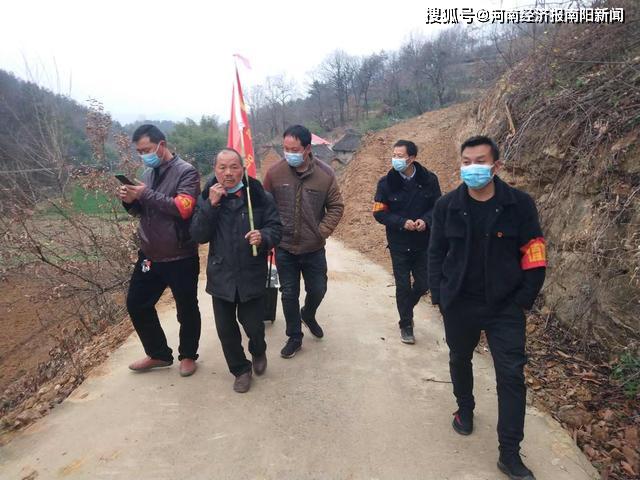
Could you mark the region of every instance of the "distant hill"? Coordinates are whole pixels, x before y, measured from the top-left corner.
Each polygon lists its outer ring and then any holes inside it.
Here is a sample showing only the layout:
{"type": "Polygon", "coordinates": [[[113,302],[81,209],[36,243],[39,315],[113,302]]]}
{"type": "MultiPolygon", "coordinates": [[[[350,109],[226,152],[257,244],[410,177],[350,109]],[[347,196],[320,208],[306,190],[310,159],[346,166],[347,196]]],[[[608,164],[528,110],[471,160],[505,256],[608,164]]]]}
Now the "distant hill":
{"type": "Polygon", "coordinates": [[[78,163],[88,163],[91,158],[91,150],[85,134],[85,120],[87,109],[68,97],[58,95],[31,82],[24,81],[5,71],[0,70],[0,168],[4,169],[15,164],[19,157],[24,157],[24,149],[29,145],[33,147],[40,141],[45,122],[54,121],[60,125],[65,134],[66,154],[78,163]]]}
{"type": "MultiPolygon", "coordinates": [[[[0,171],[15,170],[22,170],[26,168],[38,168],[37,162],[32,158],[30,163],[26,157],[37,157],[36,152],[40,155],[46,155],[46,149],[51,148],[53,130],[58,132],[55,142],[66,160],[71,164],[86,165],[94,163],[90,144],[86,134],[86,121],[88,108],[67,96],[57,94],[34,83],[20,79],[11,73],[0,69],[0,171]]],[[[115,142],[111,139],[107,141],[106,152],[107,158],[113,160],[117,158],[115,142]]],[[[111,127],[112,133],[123,130],[120,124],[114,121],[111,127]]]]}

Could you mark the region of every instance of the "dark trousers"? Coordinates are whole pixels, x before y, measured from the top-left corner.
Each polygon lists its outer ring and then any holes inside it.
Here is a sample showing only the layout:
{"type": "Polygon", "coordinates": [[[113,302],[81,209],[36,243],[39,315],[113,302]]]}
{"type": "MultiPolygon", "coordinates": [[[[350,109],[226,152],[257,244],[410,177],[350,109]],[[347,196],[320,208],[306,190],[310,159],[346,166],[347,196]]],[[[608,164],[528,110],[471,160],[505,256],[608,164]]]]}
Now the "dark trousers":
{"type": "Polygon", "coordinates": [[[172,349],[168,346],[166,337],[160,323],[155,306],[166,288],[170,288],[176,303],[177,319],[180,324],[179,339],[179,360],[186,358],[198,359],[197,353],[201,331],[201,318],[198,306],[197,289],[199,270],[199,257],[195,257],[169,262],[152,262],[149,272],[142,272],[142,263],[144,256],[140,253],[131,278],[126,302],[128,311],[135,329],[147,354],[150,358],[173,361],[172,349]]]}
{"type": "Polygon", "coordinates": [[[398,251],[390,250],[392,264],[396,287],[396,301],[400,319],[399,324],[400,328],[410,327],[413,326],[413,309],[420,299],[428,290],[427,250],[419,251],[398,251]]]}
{"type": "Polygon", "coordinates": [[[304,305],[305,317],[315,318],[316,312],[327,291],[327,272],[326,253],[324,248],[315,252],[296,255],[278,247],[276,255],[277,265],[281,288],[281,295],[283,310],[286,322],[286,335],[291,338],[303,339],[299,299],[300,293],[300,274],[304,279],[306,295],[304,305]]]}
{"type": "Polygon", "coordinates": [[[242,325],[249,340],[249,352],[256,357],[263,355],[266,351],[264,320],[264,296],[241,303],[237,294],[234,303],[217,297],[213,297],[213,308],[217,333],[222,345],[224,355],[230,371],[235,377],[251,370],[252,362],[247,359],[242,344],[242,338],[238,323],[242,325]]]}
{"type": "Polygon", "coordinates": [[[498,420],[497,429],[501,452],[517,452],[523,437],[526,401],[526,389],[523,369],[527,359],[525,352],[526,324],[525,315],[521,308],[513,304],[495,308],[480,302],[457,299],[454,303],[443,312],[446,340],[450,350],[450,371],[454,392],[459,408],[473,410],[475,403],[472,391],[473,387],[472,356],[480,338],[481,330],[485,331],[493,359],[496,377],[498,401],[498,420]]]}

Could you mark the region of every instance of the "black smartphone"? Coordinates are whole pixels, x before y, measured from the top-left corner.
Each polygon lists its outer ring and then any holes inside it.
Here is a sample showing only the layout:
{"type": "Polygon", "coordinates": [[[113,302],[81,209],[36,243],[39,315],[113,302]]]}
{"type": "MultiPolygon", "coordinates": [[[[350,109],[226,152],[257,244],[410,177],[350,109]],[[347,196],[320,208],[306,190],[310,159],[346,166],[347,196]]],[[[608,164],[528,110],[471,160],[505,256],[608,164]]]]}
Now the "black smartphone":
{"type": "Polygon", "coordinates": [[[116,174],[115,177],[117,179],[123,184],[126,185],[136,185],[134,182],[129,179],[126,175],[122,174],[116,174]]]}

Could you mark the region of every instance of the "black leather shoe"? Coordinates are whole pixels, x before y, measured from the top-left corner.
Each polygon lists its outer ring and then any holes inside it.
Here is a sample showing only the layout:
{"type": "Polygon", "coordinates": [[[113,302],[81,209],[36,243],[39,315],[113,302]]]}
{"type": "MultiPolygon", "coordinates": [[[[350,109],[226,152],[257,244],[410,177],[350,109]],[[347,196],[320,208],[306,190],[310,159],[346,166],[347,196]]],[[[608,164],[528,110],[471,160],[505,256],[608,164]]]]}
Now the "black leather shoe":
{"type": "Polygon", "coordinates": [[[519,454],[515,453],[513,454],[501,454],[497,464],[498,468],[512,480],[535,480],[533,473],[523,463],[519,454]]]}
{"type": "Polygon", "coordinates": [[[413,327],[403,327],[405,328],[401,328],[401,339],[402,343],[409,344],[415,344],[415,338],[413,332],[413,327]]]}
{"type": "Polygon", "coordinates": [[[301,348],[302,343],[301,340],[289,338],[287,342],[281,351],[281,357],[286,358],[291,358],[295,356],[295,355],[301,348]]]}
{"type": "Polygon", "coordinates": [[[252,357],[253,369],[256,375],[263,375],[267,367],[267,360],[266,353],[262,355],[257,357],[252,357]]]}
{"type": "Polygon", "coordinates": [[[471,434],[473,430],[473,411],[459,409],[458,411],[454,413],[454,418],[452,424],[453,428],[458,434],[467,436],[471,434]]]}
{"type": "Polygon", "coordinates": [[[306,309],[302,308],[300,314],[301,312],[301,319],[303,323],[307,326],[312,334],[317,338],[322,338],[324,335],[323,330],[316,320],[315,318],[309,318],[305,317],[305,310],[306,309]]]}
{"type": "Polygon", "coordinates": [[[236,377],[233,387],[234,391],[238,393],[245,393],[249,391],[251,384],[252,374],[251,370],[250,370],[236,377]]]}

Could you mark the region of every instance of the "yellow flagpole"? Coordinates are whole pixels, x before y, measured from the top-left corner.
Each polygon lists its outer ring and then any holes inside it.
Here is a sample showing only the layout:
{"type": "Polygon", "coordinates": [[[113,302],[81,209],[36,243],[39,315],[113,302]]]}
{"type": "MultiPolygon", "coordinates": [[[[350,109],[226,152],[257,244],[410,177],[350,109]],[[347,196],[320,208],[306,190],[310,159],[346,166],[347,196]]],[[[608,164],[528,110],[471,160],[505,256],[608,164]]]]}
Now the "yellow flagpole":
{"type": "MultiPolygon", "coordinates": [[[[243,165],[244,171],[247,187],[247,193],[248,211],[250,227],[251,231],[255,229],[254,222],[253,210],[252,206],[251,197],[250,185],[248,173],[246,166],[247,165],[243,165]]],[[[244,143],[244,129],[245,127],[243,123],[242,131],[240,131],[241,151],[243,158],[243,164],[246,162],[246,155],[244,143]]],[[[255,258],[258,254],[256,245],[252,245],[252,252],[255,258]]],[[[239,79],[237,72],[237,65],[234,56],[234,62],[236,70],[236,83],[239,79]]],[[[238,91],[236,86],[234,93],[238,91]]],[[[238,106],[242,109],[242,104],[238,106]]],[[[241,100],[238,98],[239,102],[241,100]]]]}

